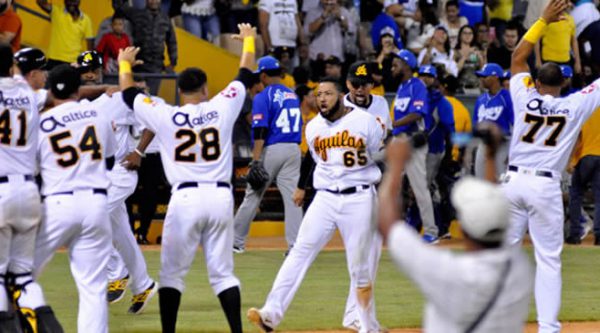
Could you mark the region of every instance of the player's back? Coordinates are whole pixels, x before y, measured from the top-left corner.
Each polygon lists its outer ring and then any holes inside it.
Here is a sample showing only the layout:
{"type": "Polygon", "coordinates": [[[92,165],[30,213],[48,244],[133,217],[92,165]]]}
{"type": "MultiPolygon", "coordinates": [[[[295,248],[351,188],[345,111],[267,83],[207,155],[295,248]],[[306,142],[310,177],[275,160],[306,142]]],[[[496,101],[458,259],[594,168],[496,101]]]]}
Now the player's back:
{"type": "Polygon", "coordinates": [[[92,102],[99,107],[100,114],[112,124],[117,144],[117,149],[115,153],[115,159],[117,162],[123,160],[127,154],[135,149],[135,143],[131,133],[132,133],[132,126],[136,126],[134,114],[123,101],[121,92],[117,92],[109,96],[105,93],[92,102]]]}
{"type": "Polygon", "coordinates": [[[35,170],[35,163],[38,132],[37,127],[39,116],[35,97],[32,90],[24,81],[16,80],[12,78],[0,78],[0,176],[4,176],[12,174],[33,174],[35,170]]]}
{"type": "Polygon", "coordinates": [[[254,128],[259,127],[264,127],[268,128],[268,133],[265,142],[266,146],[277,143],[301,143],[302,118],[299,99],[295,93],[287,87],[281,84],[274,84],[269,86],[256,96],[253,102],[252,119],[252,125],[254,128]]]}
{"type": "Polygon", "coordinates": [[[540,95],[535,88],[529,73],[521,73],[511,77],[511,96],[513,100],[515,119],[510,149],[509,164],[519,167],[523,167],[560,172],[564,170],[580,130],[583,124],[600,104],[600,85],[597,81],[577,93],[564,97],[553,97],[549,95],[540,95]]]}
{"type": "Polygon", "coordinates": [[[97,103],[85,101],[81,102],[69,101],[40,114],[39,133],[39,146],[38,151],[43,182],[42,189],[42,194],[47,195],[69,191],[91,189],[107,189],[110,183],[107,176],[106,159],[114,155],[116,144],[111,125],[101,113],[97,103]]]}
{"type": "Polygon", "coordinates": [[[144,95],[140,94],[136,97],[134,104],[134,111],[137,119],[145,127],[154,132],[159,143],[162,162],[168,181],[172,185],[184,182],[198,182],[202,183],[217,182],[230,182],[232,170],[232,135],[234,123],[238,116],[245,98],[245,88],[241,82],[233,81],[227,88],[207,102],[196,104],[187,104],[181,107],[177,107],[155,101],[144,95]]]}

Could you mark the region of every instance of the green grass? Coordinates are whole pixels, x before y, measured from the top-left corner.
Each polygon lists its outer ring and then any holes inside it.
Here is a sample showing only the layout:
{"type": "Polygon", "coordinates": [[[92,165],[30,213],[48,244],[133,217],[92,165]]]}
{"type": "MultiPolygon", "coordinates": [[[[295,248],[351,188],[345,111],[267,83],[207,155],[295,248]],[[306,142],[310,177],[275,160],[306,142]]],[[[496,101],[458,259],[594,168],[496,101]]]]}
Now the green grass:
{"type": "MultiPolygon", "coordinates": [[[[343,251],[327,251],[321,253],[308,272],[281,325],[280,330],[340,329],[348,288],[349,279],[343,251]]],[[[598,285],[600,267],[597,263],[600,248],[566,248],[563,254],[563,303],[560,319],[566,321],[600,321],[600,289],[598,285]]],[[[383,254],[376,286],[376,297],[378,317],[383,326],[392,328],[407,327],[419,327],[423,308],[423,299],[411,283],[392,266],[388,254],[383,254]]],[[[200,251],[186,279],[186,290],[183,295],[178,320],[178,332],[227,332],[227,326],[217,298],[213,294],[208,282],[203,257],[200,251]]],[[[236,272],[242,283],[242,315],[251,306],[261,307],[283,260],[283,251],[256,250],[235,256],[236,272]]],[[[75,332],[78,300],[76,288],[70,274],[66,253],[59,253],[47,267],[40,279],[47,299],[54,309],[66,332],[75,332]]],[[[110,332],[161,332],[157,296],[140,317],[126,314],[131,295],[130,291],[120,303],[110,306],[110,332]]],[[[157,278],[160,258],[159,251],[145,251],[146,257],[151,276],[157,278]]],[[[245,329],[255,331],[244,317],[243,321],[245,329]]],[[[532,303],[529,320],[535,319],[534,307],[532,303]]]]}

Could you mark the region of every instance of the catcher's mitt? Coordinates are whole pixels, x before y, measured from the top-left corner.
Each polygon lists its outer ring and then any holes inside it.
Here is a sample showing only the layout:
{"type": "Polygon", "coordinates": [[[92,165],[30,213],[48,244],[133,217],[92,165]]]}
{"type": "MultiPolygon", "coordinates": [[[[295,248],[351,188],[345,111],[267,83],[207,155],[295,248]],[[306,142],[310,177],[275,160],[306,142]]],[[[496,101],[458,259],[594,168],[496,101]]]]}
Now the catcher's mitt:
{"type": "Polygon", "coordinates": [[[269,179],[269,175],[263,165],[261,161],[253,161],[249,164],[250,169],[246,177],[246,181],[249,183],[253,190],[258,190],[264,187],[269,179]]]}

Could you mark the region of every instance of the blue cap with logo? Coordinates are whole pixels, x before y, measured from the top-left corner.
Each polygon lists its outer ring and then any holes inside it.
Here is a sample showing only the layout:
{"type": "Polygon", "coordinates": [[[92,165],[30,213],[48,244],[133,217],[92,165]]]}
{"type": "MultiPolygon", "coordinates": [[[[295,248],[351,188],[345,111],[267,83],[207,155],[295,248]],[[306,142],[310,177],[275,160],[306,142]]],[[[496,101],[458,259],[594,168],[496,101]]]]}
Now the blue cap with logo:
{"type": "Polygon", "coordinates": [[[504,73],[504,72],[501,66],[495,63],[488,63],[484,65],[484,66],[481,70],[476,72],[476,75],[480,77],[484,77],[495,76],[501,79],[504,73]]]}
{"type": "Polygon", "coordinates": [[[419,75],[427,75],[435,77],[437,77],[437,71],[435,67],[431,65],[422,65],[424,66],[420,66],[418,72],[419,75]]]}
{"type": "Polygon", "coordinates": [[[562,65],[558,66],[560,67],[563,78],[572,78],[573,76],[573,72],[572,68],[568,65],[562,65]]]}
{"type": "Polygon", "coordinates": [[[402,60],[412,69],[418,68],[417,67],[417,60],[414,54],[410,51],[406,49],[401,49],[398,53],[394,54],[394,55],[402,60]]]}
{"type": "Polygon", "coordinates": [[[271,70],[280,69],[280,65],[279,61],[275,58],[271,56],[263,56],[265,57],[261,57],[258,61],[258,67],[256,71],[253,73],[257,74],[267,70],[271,70]]]}
{"type": "Polygon", "coordinates": [[[504,71],[501,78],[503,80],[509,80],[511,77],[511,73],[508,69],[507,71],[504,71]]]}

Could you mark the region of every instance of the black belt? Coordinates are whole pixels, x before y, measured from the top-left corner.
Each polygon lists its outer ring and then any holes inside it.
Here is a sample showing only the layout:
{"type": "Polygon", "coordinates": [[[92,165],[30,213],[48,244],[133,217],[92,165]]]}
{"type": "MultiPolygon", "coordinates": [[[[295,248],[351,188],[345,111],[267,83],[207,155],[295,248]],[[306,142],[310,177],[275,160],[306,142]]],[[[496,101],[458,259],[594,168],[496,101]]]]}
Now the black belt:
{"type": "MultiPolygon", "coordinates": [[[[100,194],[107,195],[107,191],[106,189],[98,188],[94,188],[93,190],[92,188],[93,194],[100,194]]],[[[62,192],[58,192],[50,194],[47,196],[60,195],[73,195],[74,193],[74,191],[66,191],[62,192]]]]}
{"type": "Polygon", "coordinates": [[[370,188],[370,185],[359,185],[361,186],[352,187],[341,190],[335,190],[325,189],[325,191],[335,194],[352,194],[356,193],[360,189],[366,190],[366,189],[370,188]]]}
{"type": "MultiPolygon", "coordinates": [[[[9,182],[9,177],[7,176],[4,176],[0,177],[0,184],[9,182]]],[[[26,182],[27,181],[33,181],[34,179],[35,178],[31,175],[25,175],[23,176],[26,182]]]]}
{"type": "MultiPolygon", "coordinates": [[[[531,174],[533,174],[537,176],[549,178],[553,178],[553,176],[552,172],[548,171],[536,170],[536,171],[531,174]]],[[[508,168],[509,171],[519,172],[519,167],[513,165],[509,165],[508,168]]]]}
{"type": "MultiPolygon", "coordinates": [[[[177,190],[180,190],[186,188],[198,187],[200,184],[204,184],[205,183],[191,182],[183,182],[178,185],[177,190]]],[[[216,182],[216,187],[220,187],[231,188],[231,187],[230,183],[218,181],[220,182],[216,182]]],[[[208,183],[206,184],[210,184],[212,183],[208,183]]]]}

